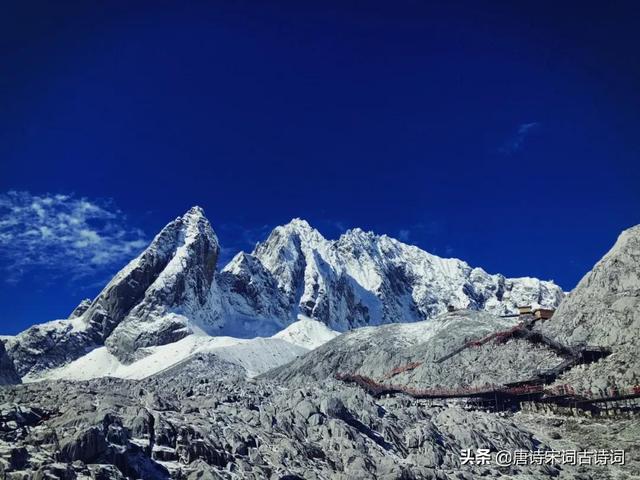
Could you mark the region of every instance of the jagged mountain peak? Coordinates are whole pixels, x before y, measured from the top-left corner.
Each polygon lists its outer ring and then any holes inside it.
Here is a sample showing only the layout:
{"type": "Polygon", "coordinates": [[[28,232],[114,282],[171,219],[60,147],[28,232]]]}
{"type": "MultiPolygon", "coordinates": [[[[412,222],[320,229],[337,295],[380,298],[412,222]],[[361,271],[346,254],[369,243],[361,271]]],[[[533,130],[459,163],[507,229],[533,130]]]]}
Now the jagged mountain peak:
{"type": "Polygon", "coordinates": [[[358,228],[349,229],[336,240],[327,240],[306,222],[295,221],[281,227],[276,227],[267,240],[256,247],[252,254],[276,281],[279,289],[285,294],[291,307],[290,316],[299,313],[324,321],[334,329],[343,330],[363,325],[422,320],[442,312],[451,304],[458,308],[484,309],[496,314],[513,313],[518,302],[556,306],[562,297],[562,290],[552,283],[533,279],[508,279],[501,275],[492,275],[479,268],[472,268],[464,261],[453,258],[440,258],[417,247],[403,243],[386,235],[380,235],[358,228]]]}
{"type": "Polygon", "coordinates": [[[378,235],[371,231],[366,231],[358,227],[349,229],[345,232],[339,237],[337,242],[338,244],[351,243],[375,243],[381,239],[382,237],[378,235]]]}
{"type": "Polygon", "coordinates": [[[293,230],[310,231],[315,229],[310,225],[308,221],[299,217],[296,217],[292,219],[286,224],[282,226],[286,229],[287,228],[293,230]]]}
{"type": "Polygon", "coordinates": [[[193,217],[206,217],[205,213],[203,208],[197,205],[193,205],[184,215],[184,217],[188,216],[193,217]]]}
{"type": "Polygon", "coordinates": [[[498,313],[511,313],[519,303],[535,303],[555,307],[563,295],[559,287],[546,282],[512,279],[471,268],[461,260],[440,258],[387,236],[354,227],[335,240],[328,240],[305,220],[298,218],[274,229],[265,241],[256,245],[252,253],[240,252],[219,273],[215,270],[220,248],[217,237],[202,208],[195,206],[166,225],[143,252],[120,271],[91,303],[83,302],[68,321],[53,322],[45,329],[35,329],[12,342],[10,354],[23,373],[42,368],[42,363],[60,364],[77,357],[80,352],[103,345],[121,361],[129,362],[144,354],[146,348],[176,341],[194,332],[233,336],[270,335],[294,321],[300,313],[341,331],[362,326],[423,320],[445,311],[448,305],[498,313]],[[56,340],[45,356],[35,351],[53,334],[56,340]]]}
{"type": "Polygon", "coordinates": [[[255,270],[256,265],[261,262],[255,256],[243,251],[240,251],[232,258],[222,270],[223,274],[225,272],[235,274],[239,274],[244,271],[250,271],[255,270]]]}
{"type": "MultiPolygon", "coordinates": [[[[183,229],[183,234],[186,242],[192,243],[198,240],[199,236],[202,235],[207,238],[204,239],[219,251],[219,245],[217,236],[214,231],[202,208],[198,206],[193,206],[183,215],[175,220],[183,229]]],[[[170,228],[171,224],[164,228],[170,228]]]]}
{"type": "Polygon", "coordinates": [[[123,360],[129,360],[139,348],[175,341],[189,333],[188,322],[196,319],[215,323],[214,315],[205,308],[209,302],[220,248],[217,238],[201,207],[194,207],[167,224],[155,237],[146,249],[116,274],[89,306],[84,303],[73,315],[74,329],[83,335],[74,343],[86,346],[106,344],[110,351],[123,360]]]}
{"type": "Polygon", "coordinates": [[[328,242],[328,240],[316,229],[309,224],[306,220],[299,218],[294,218],[288,223],[284,225],[276,227],[271,234],[263,244],[299,243],[297,239],[302,240],[301,245],[304,246],[308,245],[313,246],[328,242]]]}

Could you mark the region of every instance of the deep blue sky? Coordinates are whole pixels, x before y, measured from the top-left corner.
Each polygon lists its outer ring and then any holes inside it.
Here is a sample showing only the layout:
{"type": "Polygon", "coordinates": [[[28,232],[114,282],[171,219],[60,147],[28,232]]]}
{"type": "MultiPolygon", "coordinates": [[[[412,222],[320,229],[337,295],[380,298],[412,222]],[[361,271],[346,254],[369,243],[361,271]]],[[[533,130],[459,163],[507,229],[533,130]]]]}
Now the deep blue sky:
{"type": "MultiPolygon", "coordinates": [[[[589,6],[586,2],[463,2],[454,7],[432,2],[286,2],[268,6],[261,2],[85,2],[14,2],[19,10],[3,5],[0,17],[0,192],[16,190],[36,195],[61,194],[109,203],[126,215],[122,222],[149,239],[166,223],[196,203],[204,207],[229,256],[234,249],[248,248],[272,227],[303,216],[330,238],[347,228],[357,226],[404,239],[439,255],[459,257],[490,272],[551,279],[570,290],[612,244],[621,230],[640,222],[640,55],[640,15],[633,2],[589,6]]],[[[0,284],[0,333],[15,333],[29,324],[66,316],[82,297],[96,295],[100,283],[122,265],[108,264],[89,279],[63,274],[74,265],[32,266],[10,282],[0,284]]],[[[5,275],[16,249],[4,254],[5,275]]]]}

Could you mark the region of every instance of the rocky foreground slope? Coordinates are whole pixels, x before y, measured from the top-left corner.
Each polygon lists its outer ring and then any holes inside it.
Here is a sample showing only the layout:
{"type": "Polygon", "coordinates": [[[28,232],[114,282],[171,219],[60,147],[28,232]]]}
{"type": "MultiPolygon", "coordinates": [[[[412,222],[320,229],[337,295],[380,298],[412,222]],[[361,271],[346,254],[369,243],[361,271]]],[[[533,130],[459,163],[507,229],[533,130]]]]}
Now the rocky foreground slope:
{"type": "Polygon", "coordinates": [[[157,479],[305,479],[466,480],[501,477],[532,480],[541,478],[590,479],[635,478],[640,472],[638,453],[638,424],[633,420],[601,420],[594,422],[569,418],[534,416],[522,413],[502,415],[465,409],[462,405],[416,401],[402,396],[374,399],[356,387],[349,387],[330,379],[301,386],[262,380],[247,381],[239,367],[204,355],[147,380],[98,379],[86,382],[43,382],[0,389],[0,473],[4,478],[95,479],[115,480],[126,478],[157,479]],[[628,452],[625,466],[579,466],[537,465],[504,467],[462,464],[462,450],[484,448],[492,452],[546,449],[624,449],[628,452]]]}
{"type": "Polygon", "coordinates": [[[418,388],[442,388],[477,387],[489,384],[495,385],[526,380],[535,376],[538,371],[550,369],[563,362],[563,358],[554,350],[544,345],[536,344],[520,339],[514,339],[499,345],[491,342],[475,347],[462,348],[470,341],[484,338],[496,332],[508,330],[518,324],[518,318],[500,318],[487,313],[466,310],[443,314],[431,320],[410,324],[397,324],[357,329],[349,332],[282,367],[268,373],[269,377],[281,381],[302,384],[319,381],[337,374],[351,374],[362,375],[383,383],[390,383],[418,388]],[[447,358],[453,352],[459,352],[447,358]]]}

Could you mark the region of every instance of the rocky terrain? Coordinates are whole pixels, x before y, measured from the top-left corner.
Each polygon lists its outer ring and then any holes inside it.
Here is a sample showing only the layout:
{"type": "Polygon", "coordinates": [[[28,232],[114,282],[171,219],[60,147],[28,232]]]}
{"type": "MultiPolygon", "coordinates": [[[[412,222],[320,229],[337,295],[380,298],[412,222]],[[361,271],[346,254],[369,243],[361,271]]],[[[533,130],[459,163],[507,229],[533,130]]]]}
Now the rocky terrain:
{"type": "Polygon", "coordinates": [[[508,330],[518,323],[518,318],[500,318],[487,313],[466,310],[443,314],[431,320],[410,324],[397,324],[357,329],[346,333],[289,364],[271,371],[268,375],[280,381],[299,383],[316,382],[339,373],[359,374],[383,382],[418,387],[476,387],[488,384],[498,385],[529,379],[539,371],[552,368],[563,362],[563,358],[556,352],[544,345],[535,344],[517,338],[500,345],[490,342],[480,346],[467,348],[442,361],[438,361],[461,348],[469,341],[483,338],[495,332],[508,330]],[[407,365],[413,368],[402,371],[407,365]]]}
{"type": "Polygon", "coordinates": [[[522,413],[501,415],[465,409],[463,405],[423,402],[401,397],[374,399],[356,387],[349,387],[329,379],[304,386],[261,380],[247,381],[241,368],[218,359],[199,356],[162,374],[144,380],[98,379],[85,382],[49,381],[0,389],[0,473],[4,478],[115,479],[127,478],[250,479],[469,479],[499,477],[533,479],[550,477],[579,479],[629,479],[640,473],[637,421],[629,420],[597,420],[534,416],[522,413]],[[624,469],[545,465],[508,467],[462,465],[460,458],[462,449],[510,450],[624,448],[629,452],[624,469]]]}
{"type": "Polygon", "coordinates": [[[637,384],[638,310],[640,227],[624,231],[617,243],[562,303],[551,320],[527,323],[526,335],[504,335],[509,332],[523,332],[523,318],[498,316],[523,300],[553,307],[563,295],[554,285],[534,280],[509,280],[472,269],[459,260],[437,258],[391,239],[354,230],[331,242],[300,220],[279,228],[251,254],[241,254],[216,273],[217,240],[200,209],[193,209],[161,232],[150,247],[118,274],[94,301],[81,303],[68,319],[37,326],[0,343],[0,473],[7,479],[350,479],[475,479],[484,478],[600,480],[640,479],[640,429],[636,417],[620,413],[612,417],[567,416],[545,410],[491,412],[460,399],[417,400],[401,393],[375,398],[358,386],[335,378],[340,373],[357,374],[407,387],[453,389],[520,382],[563,363],[568,352],[585,344],[610,348],[612,354],[591,364],[571,367],[556,381],[582,390],[637,384]],[[623,449],[627,453],[625,465],[474,465],[461,461],[464,451],[482,449],[490,451],[582,450],[623,449]],[[258,324],[270,335],[241,338],[258,324]],[[29,383],[11,386],[21,378],[29,383]],[[458,308],[445,313],[447,304],[458,308]]]}
{"type": "Polygon", "coordinates": [[[0,341],[0,385],[6,385],[15,384],[20,382],[20,378],[15,370],[13,363],[11,359],[7,354],[4,345],[3,341],[0,341]]]}
{"type": "Polygon", "coordinates": [[[582,342],[611,348],[612,354],[601,362],[568,371],[559,381],[572,384],[583,390],[599,391],[608,386],[626,387],[640,384],[640,361],[638,353],[640,349],[640,226],[636,226],[623,232],[613,247],[578,284],[578,285],[561,304],[553,318],[541,325],[540,329],[545,333],[568,343],[577,343],[582,342]]]}

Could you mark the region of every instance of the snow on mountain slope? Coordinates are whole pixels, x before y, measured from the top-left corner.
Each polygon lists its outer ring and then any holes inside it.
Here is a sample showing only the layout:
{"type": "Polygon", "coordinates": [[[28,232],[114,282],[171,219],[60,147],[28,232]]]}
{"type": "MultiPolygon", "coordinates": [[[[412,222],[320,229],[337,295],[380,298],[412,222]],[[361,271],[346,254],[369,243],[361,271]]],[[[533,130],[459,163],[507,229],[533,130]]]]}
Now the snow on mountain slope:
{"type": "Polygon", "coordinates": [[[309,350],[281,339],[275,338],[257,338],[251,340],[239,343],[237,345],[212,349],[208,348],[204,351],[215,353],[219,357],[229,362],[243,367],[249,377],[257,376],[281,365],[288,363],[297,358],[306,354],[309,350]]]}
{"type": "Polygon", "coordinates": [[[66,365],[38,375],[28,375],[23,378],[24,382],[59,379],[76,380],[86,380],[106,376],[133,379],[142,379],[164,371],[199,354],[213,353],[219,358],[244,368],[248,376],[255,376],[292,360],[305,353],[309,350],[278,339],[240,339],[229,337],[215,337],[195,335],[190,335],[182,339],[169,344],[146,348],[144,357],[130,364],[123,363],[105,347],[96,348],[85,355],[66,365]]]}
{"type": "Polygon", "coordinates": [[[278,338],[286,341],[290,343],[310,350],[318,347],[338,336],[340,333],[330,329],[324,324],[305,316],[300,315],[298,320],[280,332],[274,335],[272,338],[278,338]]]}
{"type": "Polygon", "coordinates": [[[94,300],[88,306],[85,300],[74,310],[69,319],[31,327],[8,342],[7,349],[21,376],[60,366],[80,357],[87,352],[103,345],[122,362],[131,362],[143,354],[142,348],[170,343],[189,335],[193,330],[192,325],[214,328],[219,319],[219,296],[216,289],[214,274],[219,248],[218,241],[200,207],[194,207],[171,222],[156,236],[147,249],[117,273],[94,300]]]}
{"type": "Polygon", "coordinates": [[[288,305],[287,317],[291,318],[300,313],[322,321],[335,330],[342,331],[361,326],[425,320],[445,311],[450,304],[454,307],[488,311],[495,314],[515,313],[518,304],[529,304],[556,307],[564,296],[561,289],[553,283],[527,277],[508,279],[501,275],[492,275],[479,268],[472,268],[465,261],[436,257],[414,246],[404,244],[385,235],[380,236],[357,229],[349,230],[337,240],[327,240],[304,220],[295,219],[288,224],[274,229],[267,240],[257,246],[253,253],[252,263],[261,265],[248,278],[256,284],[270,284],[269,275],[274,279],[279,291],[284,294],[288,305]]]}
{"type": "Polygon", "coordinates": [[[7,353],[12,359],[16,370],[20,376],[53,368],[67,363],[85,354],[97,345],[91,334],[87,330],[87,325],[75,318],[70,320],[56,320],[33,326],[15,336],[8,338],[5,342],[7,353]]]}
{"type": "Polygon", "coordinates": [[[231,340],[224,338],[214,338],[203,336],[191,335],[182,339],[167,345],[145,348],[147,355],[141,359],[131,364],[124,364],[104,346],[94,349],[85,355],[66,365],[39,375],[28,375],[23,377],[23,381],[28,382],[46,379],[62,379],[85,380],[102,376],[109,376],[138,379],[144,378],[187,358],[205,345],[213,345],[225,346],[238,343],[235,339],[231,340]]]}
{"type": "MultiPolygon", "coordinates": [[[[147,249],[117,273],[93,301],[83,300],[67,319],[34,326],[6,342],[7,352],[20,376],[32,376],[67,364],[102,346],[122,364],[131,364],[150,354],[150,348],[171,344],[193,334],[248,338],[272,336],[295,321],[302,314],[326,324],[329,330],[343,331],[362,326],[426,320],[444,311],[448,305],[497,313],[512,312],[518,303],[556,306],[564,294],[552,283],[528,278],[512,279],[490,274],[456,259],[443,259],[387,237],[356,229],[348,231],[337,240],[328,240],[303,220],[296,219],[284,226],[275,228],[266,241],[258,245],[252,254],[240,253],[221,271],[215,272],[219,249],[218,240],[201,208],[194,208],[172,221],[156,236],[147,249]]],[[[286,340],[315,346],[314,334],[323,335],[317,328],[312,332],[292,330],[286,340]]]]}

